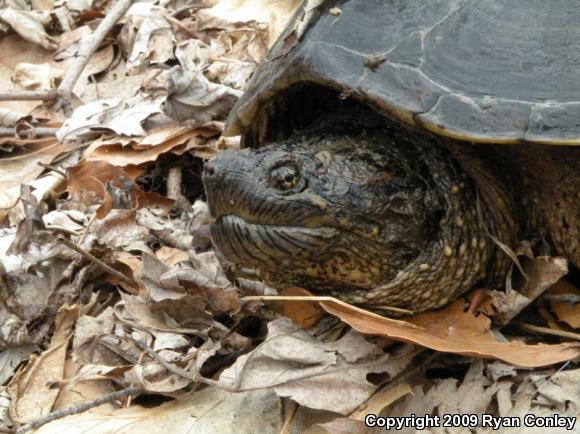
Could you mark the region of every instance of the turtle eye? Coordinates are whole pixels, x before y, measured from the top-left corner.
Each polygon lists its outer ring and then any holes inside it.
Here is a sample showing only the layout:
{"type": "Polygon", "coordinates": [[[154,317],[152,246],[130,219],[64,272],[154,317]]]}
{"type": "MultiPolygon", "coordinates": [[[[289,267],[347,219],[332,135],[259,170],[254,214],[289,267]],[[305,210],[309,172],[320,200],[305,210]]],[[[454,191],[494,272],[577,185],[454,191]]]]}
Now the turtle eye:
{"type": "Polygon", "coordinates": [[[270,180],[272,187],[284,191],[290,190],[296,186],[300,180],[300,173],[298,168],[294,164],[290,163],[291,164],[285,164],[281,166],[278,166],[270,172],[270,180]]]}

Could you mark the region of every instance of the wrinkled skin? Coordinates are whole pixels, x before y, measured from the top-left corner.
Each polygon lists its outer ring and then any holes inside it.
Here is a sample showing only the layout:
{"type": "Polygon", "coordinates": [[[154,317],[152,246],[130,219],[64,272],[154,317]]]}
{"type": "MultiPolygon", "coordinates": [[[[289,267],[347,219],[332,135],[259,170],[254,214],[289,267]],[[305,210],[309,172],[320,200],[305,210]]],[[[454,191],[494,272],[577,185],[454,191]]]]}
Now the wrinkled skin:
{"type": "Polygon", "coordinates": [[[285,140],[256,149],[223,152],[206,165],[203,180],[211,213],[215,220],[211,228],[212,239],[226,259],[242,267],[254,269],[263,280],[275,286],[297,285],[336,296],[346,301],[358,304],[399,306],[419,311],[440,307],[487,277],[492,280],[505,273],[508,263],[506,256],[499,253],[489,235],[511,246],[515,238],[514,211],[509,200],[497,202],[498,192],[493,186],[478,190],[475,182],[447,151],[425,136],[394,128],[383,122],[359,125],[342,120],[318,122],[318,126],[285,140]],[[345,125],[352,134],[344,135],[345,125]]]}

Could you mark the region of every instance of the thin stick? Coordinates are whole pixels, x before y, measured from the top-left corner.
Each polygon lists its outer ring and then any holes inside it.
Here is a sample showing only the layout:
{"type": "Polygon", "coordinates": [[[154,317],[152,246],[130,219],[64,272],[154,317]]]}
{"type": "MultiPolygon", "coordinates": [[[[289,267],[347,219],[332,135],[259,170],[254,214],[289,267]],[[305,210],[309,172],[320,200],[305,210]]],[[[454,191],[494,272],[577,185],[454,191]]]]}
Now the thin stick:
{"type": "Polygon", "coordinates": [[[128,277],[106,264],[102,261],[93,255],[62,236],[60,236],[58,240],[76,252],[107,272],[113,275],[122,281],[130,285],[135,284],[128,277]]]}
{"type": "Polygon", "coordinates": [[[544,334],[550,335],[567,338],[575,340],[580,341],[580,334],[563,330],[557,330],[546,327],[538,326],[530,324],[518,322],[519,323],[513,323],[529,331],[544,334]]]}
{"type": "MultiPolygon", "coordinates": [[[[243,301],[301,301],[324,302],[333,302],[355,310],[362,311],[370,315],[379,317],[381,316],[344,302],[336,298],[328,296],[263,296],[244,296],[239,299],[243,301]]],[[[414,315],[414,312],[409,310],[395,307],[381,305],[377,307],[382,310],[391,311],[408,315],[414,315]]]]}
{"type": "Polygon", "coordinates": [[[55,166],[41,162],[37,162],[38,165],[46,169],[58,174],[66,179],[67,178],[67,174],[59,168],[55,166]]]}
{"type": "Polygon", "coordinates": [[[290,432],[291,426],[295,418],[298,409],[298,405],[297,403],[293,401],[289,401],[290,409],[286,417],[283,425],[279,434],[287,434],[290,432]]]}
{"type": "MultiPolygon", "coordinates": [[[[169,363],[152,349],[142,342],[131,338],[125,338],[132,341],[141,350],[146,352],[166,369],[170,372],[186,379],[190,381],[197,382],[216,387],[222,390],[232,393],[243,391],[243,392],[264,389],[264,386],[257,386],[240,389],[241,378],[239,376],[235,384],[227,384],[223,382],[210,379],[195,373],[190,373],[169,363]]],[[[341,367],[332,369],[328,369],[322,372],[317,372],[305,374],[273,385],[277,386],[290,383],[336,373],[342,373],[349,370],[363,369],[377,365],[377,361],[365,363],[356,366],[346,367],[341,367]]],[[[249,353],[251,358],[253,353],[249,353]]]]}
{"type": "Polygon", "coordinates": [[[15,434],[23,434],[31,430],[36,429],[50,422],[70,415],[82,413],[90,409],[101,405],[107,403],[138,394],[143,392],[143,388],[131,387],[119,391],[110,393],[91,401],[87,401],[74,406],[69,407],[49,413],[34,420],[21,427],[15,431],[15,434]]]}
{"type": "Polygon", "coordinates": [[[84,38],[83,42],[75,62],[67,71],[57,90],[59,100],[58,104],[62,107],[68,108],[74,86],[92,56],[97,50],[101,43],[112,28],[116,23],[125,13],[134,0],[118,0],[99,25],[93,34],[84,38]]]}
{"type": "Polygon", "coordinates": [[[42,127],[28,129],[23,131],[17,136],[16,132],[14,128],[4,127],[0,127],[0,136],[14,136],[19,137],[21,136],[27,138],[31,136],[36,137],[51,137],[55,136],[59,128],[42,127]]]}
{"type": "Polygon", "coordinates": [[[189,381],[194,382],[196,381],[200,383],[217,387],[231,392],[236,392],[235,388],[228,389],[227,386],[225,387],[218,382],[204,377],[194,373],[190,373],[168,362],[164,359],[156,352],[151,348],[141,341],[132,338],[128,338],[141,350],[145,352],[170,372],[189,381]]]}
{"type": "Polygon", "coordinates": [[[56,90],[52,89],[53,90],[0,90],[0,101],[44,101],[53,100],[57,94],[56,90]]]}

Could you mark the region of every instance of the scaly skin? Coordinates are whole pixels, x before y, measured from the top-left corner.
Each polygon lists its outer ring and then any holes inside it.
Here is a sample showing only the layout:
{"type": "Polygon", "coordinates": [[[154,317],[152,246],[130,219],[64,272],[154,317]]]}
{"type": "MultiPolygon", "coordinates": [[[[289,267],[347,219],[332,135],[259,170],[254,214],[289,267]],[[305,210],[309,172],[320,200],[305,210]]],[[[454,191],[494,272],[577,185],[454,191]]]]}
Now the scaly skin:
{"type": "Polygon", "coordinates": [[[558,252],[579,264],[578,241],[570,243],[566,237],[578,237],[578,176],[563,154],[555,164],[567,167],[559,176],[564,189],[541,182],[558,178],[543,152],[551,156],[552,149],[541,149],[534,158],[508,147],[503,159],[489,153],[489,147],[476,148],[464,143],[448,141],[397,126],[382,118],[365,115],[364,119],[347,116],[319,121],[316,126],[288,139],[256,149],[223,152],[205,166],[204,183],[211,212],[216,221],[212,226],[212,239],[226,259],[244,268],[253,268],[263,280],[275,286],[296,285],[335,296],[351,303],[370,306],[398,306],[418,312],[441,307],[476,285],[495,285],[504,278],[510,259],[497,247],[496,240],[513,247],[518,237],[518,228],[531,229],[549,236],[558,252]],[[527,187],[512,179],[526,179],[533,184],[527,187]],[[561,209],[554,210],[554,200],[560,200],[561,209]],[[524,196],[527,200],[527,212],[520,203],[524,196]],[[520,195],[525,187],[530,194],[520,195]],[[506,168],[513,170],[506,176],[506,168]]]}
{"type": "Polygon", "coordinates": [[[287,139],[255,149],[223,152],[206,166],[203,180],[210,209],[215,220],[211,230],[214,243],[228,260],[244,268],[253,268],[264,281],[275,286],[296,285],[337,297],[351,303],[368,306],[396,306],[419,312],[440,307],[477,285],[491,286],[503,283],[510,259],[498,246],[497,241],[514,248],[518,238],[541,235],[550,242],[558,254],[565,255],[576,266],[580,265],[579,229],[580,219],[579,174],[580,150],[534,145],[474,145],[445,139],[399,126],[382,118],[366,115],[361,117],[345,115],[322,120],[314,127],[287,139]]]}
{"type": "Polygon", "coordinates": [[[574,147],[560,147],[530,146],[518,153],[518,162],[517,166],[521,175],[522,207],[528,210],[528,224],[531,232],[540,234],[554,247],[555,253],[567,257],[573,265],[580,268],[580,148],[574,147]]]}

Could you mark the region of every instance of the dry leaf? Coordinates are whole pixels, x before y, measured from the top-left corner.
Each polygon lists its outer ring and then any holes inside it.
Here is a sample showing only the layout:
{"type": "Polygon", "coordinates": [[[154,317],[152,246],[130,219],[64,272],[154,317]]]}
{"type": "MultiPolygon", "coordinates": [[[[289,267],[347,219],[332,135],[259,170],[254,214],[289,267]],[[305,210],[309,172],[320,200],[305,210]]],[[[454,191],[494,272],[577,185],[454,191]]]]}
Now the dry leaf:
{"type": "MultiPolygon", "coordinates": [[[[309,329],[315,325],[323,316],[324,312],[318,304],[307,301],[283,300],[281,301],[271,301],[272,308],[282,315],[291,319],[291,320],[302,328],[309,329]]],[[[301,288],[286,288],[280,292],[280,296],[306,296],[311,295],[309,292],[301,288]]]]}
{"type": "MultiPolygon", "coordinates": [[[[60,391],[59,398],[54,409],[55,411],[74,406],[79,405],[80,403],[96,399],[115,390],[110,382],[100,380],[79,382],[75,382],[73,379],[77,373],[87,365],[80,365],[71,360],[68,356],[65,366],[65,385],[60,391]]],[[[88,413],[103,411],[111,411],[115,409],[116,405],[112,403],[106,403],[101,406],[88,410],[88,413]]],[[[106,376],[101,377],[106,379],[106,376]]]]}
{"type": "Polygon", "coordinates": [[[64,74],[63,70],[56,68],[48,63],[40,64],[20,63],[16,65],[12,79],[13,82],[26,89],[55,89],[60,83],[64,74]]]}
{"type": "Polygon", "coordinates": [[[79,234],[83,231],[88,222],[88,216],[80,211],[72,210],[62,210],[64,211],[54,210],[42,216],[42,220],[47,230],[56,230],[74,234],[79,234]]]}
{"type": "Polygon", "coordinates": [[[168,96],[163,110],[170,118],[197,126],[215,119],[224,119],[237,100],[241,96],[242,92],[218,83],[213,83],[206,78],[202,71],[207,49],[206,45],[198,40],[190,40],[176,46],[175,54],[180,64],[169,71],[167,84],[168,96]]]}
{"type": "Polygon", "coordinates": [[[391,378],[405,368],[410,361],[410,347],[406,347],[401,354],[386,354],[380,349],[352,331],[336,342],[322,343],[286,318],[281,318],[268,323],[268,335],[265,341],[250,353],[239,357],[234,364],[220,375],[220,383],[239,391],[251,390],[272,387],[278,395],[289,397],[300,404],[311,408],[328,410],[343,414],[348,414],[369,398],[376,391],[376,386],[367,380],[367,373],[388,373],[391,378]]]}
{"type": "Polygon", "coordinates": [[[149,305],[141,296],[132,296],[121,294],[122,301],[116,304],[114,309],[115,315],[120,321],[137,329],[148,330],[152,334],[157,331],[162,331],[187,334],[199,335],[206,331],[213,325],[213,321],[208,315],[204,316],[202,312],[192,309],[190,304],[185,303],[182,317],[171,317],[172,311],[161,304],[154,306],[149,305]]]}
{"type": "Polygon", "coordinates": [[[525,282],[525,286],[518,291],[512,290],[504,292],[496,291],[491,291],[492,297],[492,302],[496,312],[493,319],[499,324],[506,325],[514,317],[568,272],[568,267],[567,260],[562,257],[550,257],[542,256],[534,258],[530,258],[526,256],[519,256],[524,270],[528,278],[525,282]]]}
{"type": "Polygon", "coordinates": [[[14,31],[23,38],[48,50],[55,50],[58,45],[54,38],[50,37],[45,31],[44,26],[50,19],[49,15],[33,11],[26,11],[7,8],[0,10],[0,19],[10,25],[14,31]]]}
{"type": "MultiPolygon", "coordinates": [[[[5,384],[13,375],[16,370],[16,368],[34,352],[37,352],[41,349],[35,345],[24,345],[22,346],[16,346],[5,348],[0,353],[0,384],[5,384]]],[[[5,321],[8,318],[4,317],[5,321]]]]}
{"type": "MultiPolygon", "coordinates": [[[[471,365],[469,370],[461,382],[453,378],[444,379],[435,381],[435,385],[425,392],[422,386],[414,386],[413,395],[409,395],[387,412],[389,416],[399,418],[413,414],[420,415],[429,415],[438,414],[442,419],[444,414],[473,414],[480,415],[486,412],[498,388],[498,383],[492,383],[483,375],[483,362],[477,359],[471,365]]],[[[443,433],[447,431],[436,431],[443,433]]]]}
{"type": "Polygon", "coordinates": [[[39,244],[34,240],[28,240],[27,247],[31,249],[23,255],[0,255],[0,300],[9,310],[11,314],[16,315],[22,322],[27,323],[41,319],[45,315],[48,308],[55,299],[55,294],[58,290],[63,272],[69,264],[69,260],[61,258],[64,249],[53,241],[41,240],[39,244]]]}
{"type": "Polygon", "coordinates": [[[355,420],[343,418],[339,418],[322,424],[317,424],[309,428],[304,434],[374,434],[375,430],[366,426],[363,422],[355,420]]]}
{"type": "MultiPolygon", "coordinates": [[[[0,126],[5,127],[15,127],[18,123],[26,118],[31,119],[22,113],[12,111],[6,109],[0,108],[0,126]]],[[[2,148],[6,149],[6,144],[2,148]]]]}
{"type": "Polygon", "coordinates": [[[144,365],[136,364],[130,370],[125,373],[125,382],[141,387],[148,392],[164,394],[172,394],[191,385],[194,379],[188,379],[178,375],[169,372],[162,366],[158,363],[148,363],[144,365]]]}
{"type": "Polygon", "coordinates": [[[66,147],[52,139],[28,149],[22,154],[0,159],[2,170],[0,170],[0,222],[7,216],[9,211],[16,203],[20,195],[20,184],[28,184],[35,180],[44,170],[38,163],[50,164],[55,157],[60,153],[66,150],[66,147]]]}
{"type": "Polygon", "coordinates": [[[270,34],[268,45],[272,45],[285,28],[289,20],[301,4],[300,0],[287,0],[283,1],[273,0],[223,0],[216,3],[207,13],[225,20],[232,22],[244,22],[255,21],[268,23],[270,34]]]}
{"type": "Polygon", "coordinates": [[[96,136],[105,131],[128,136],[138,136],[146,134],[141,123],[154,114],[161,112],[161,98],[148,100],[137,96],[123,101],[116,98],[99,100],[78,107],[57,132],[56,136],[60,142],[82,140],[96,136]]]}
{"type": "Polygon", "coordinates": [[[95,364],[102,364],[110,366],[116,365],[119,359],[113,358],[109,355],[104,357],[101,352],[97,351],[99,345],[98,342],[99,337],[113,332],[115,325],[113,312],[113,308],[109,307],[102,312],[96,317],[87,315],[83,315],[78,319],[74,334],[73,345],[73,357],[75,361],[84,364],[90,363],[95,364]]]}
{"type": "Polygon", "coordinates": [[[189,260],[189,256],[185,251],[167,246],[163,246],[155,252],[155,256],[164,264],[168,267],[172,267],[176,265],[181,262],[189,260]]]}
{"type": "Polygon", "coordinates": [[[178,286],[184,289],[188,293],[202,298],[208,303],[208,307],[211,311],[220,313],[226,312],[232,315],[236,313],[240,310],[239,296],[231,283],[226,277],[219,261],[214,252],[207,252],[199,254],[192,254],[190,257],[193,267],[185,263],[166,272],[161,276],[160,281],[166,285],[178,286]]]}
{"type": "MultiPolygon", "coordinates": [[[[154,192],[145,192],[132,180],[142,173],[141,169],[134,167],[125,168],[114,166],[105,161],[84,161],[69,170],[67,176],[68,190],[79,202],[88,207],[94,204],[101,203],[100,207],[96,210],[96,218],[103,219],[114,209],[132,211],[118,214],[116,223],[131,222],[135,219],[134,211],[142,207],[156,207],[168,211],[173,207],[174,201],[154,192]]],[[[113,223],[112,219],[109,224],[113,223]]]]}
{"type": "Polygon", "coordinates": [[[86,149],[85,156],[86,161],[105,160],[111,164],[124,167],[131,165],[138,165],[154,161],[162,155],[169,152],[175,152],[179,147],[183,148],[186,143],[191,139],[197,137],[207,138],[216,136],[221,130],[209,126],[193,129],[184,127],[180,127],[161,129],[150,131],[146,137],[133,139],[125,138],[119,138],[100,140],[95,141],[86,149]]]}
{"type": "Polygon", "coordinates": [[[537,392],[539,397],[536,401],[540,403],[544,403],[550,406],[556,405],[559,411],[563,413],[567,412],[578,415],[580,414],[580,395],[578,392],[578,386],[580,383],[580,369],[571,370],[558,372],[551,376],[545,382],[539,383],[537,392]]]}
{"type": "MultiPolygon", "coordinates": [[[[566,323],[573,328],[580,328],[580,304],[574,304],[570,302],[566,302],[550,301],[551,310],[555,312],[559,320],[566,323]]],[[[549,290],[550,294],[565,295],[573,295],[580,298],[580,290],[564,280],[560,280],[549,290]]]]}
{"type": "Polygon", "coordinates": [[[76,321],[79,313],[79,305],[72,307],[64,306],[60,309],[55,322],[55,330],[49,348],[36,358],[22,371],[13,379],[10,385],[11,394],[13,399],[10,410],[11,418],[20,423],[24,423],[51,411],[58,396],[58,390],[52,390],[47,387],[47,383],[62,380],[63,376],[67,347],[76,321]]]}
{"type": "MultiPolygon", "coordinates": [[[[153,407],[143,407],[135,404],[128,408],[119,408],[112,411],[107,408],[94,409],[91,413],[84,413],[66,417],[46,425],[35,431],[35,434],[97,434],[112,433],[137,434],[155,432],[188,433],[195,429],[195,434],[236,433],[236,434],[277,433],[282,429],[284,408],[279,398],[272,391],[260,391],[233,394],[214,388],[206,388],[188,396],[153,407]]],[[[329,419],[318,413],[310,412],[306,409],[299,409],[290,434],[301,434],[313,421],[329,419]]]]}
{"type": "Polygon", "coordinates": [[[131,8],[129,17],[136,18],[135,12],[137,8],[149,7],[147,13],[144,17],[140,17],[132,20],[131,23],[138,28],[132,50],[128,58],[127,63],[130,73],[135,73],[142,67],[151,65],[162,64],[173,58],[173,50],[175,42],[174,34],[171,26],[166,19],[167,9],[144,3],[137,3],[131,8]]]}
{"type": "Polygon", "coordinates": [[[14,422],[10,419],[9,410],[11,400],[6,386],[0,386],[0,431],[7,432],[11,432],[14,427],[14,422]]]}
{"type": "MultiPolygon", "coordinates": [[[[0,64],[0,80],[3,90],[8,90],[14,88],[18,88],[11,82],[16,66],[21,63],[51,64],[53,53],[44,49],[38,45],[34,45],[22,38],[16,34],[5,35],[0,38],[0,53],[2,57],[2,61],[0,64]]],[[[39,101],[1,101],[0,107],[23,113],[30,113],[39,105],[39,101]]],[[[60,115],[50,119],[60,118],[60,115]]]]}
{"type": "MultiPolygon", "coordinates": [[[[106,183],[120,177],[134,180],[143,173],[143,170],[138,168],[129,168],[127,169],[113,165],[106,161],[98,160],[100,161],[84,161],[69,169],[67,175],[67,189],[71,195],[84,202],[87,193],[91,193],[95,197],[102,200],[105,196],[105,187],[106,183]]],[[[90,202],[85,203],[90,205],[90,202]]]]}
{"type": "Polygon", "coordinates": [[[554,344],[527,344],[520,342],[499,342],[490,328],[492,322],[484,315],[475,316],[463,310],[463,300],[458,300],[446,308],[436,311],[422,313],[405,321],[396,321],[373,314],[362,314],[359,309],[353,309],[345,305],[332,302],[321,302],[322,307],[331,314],[336,316],[359,332],[388,337],[392,339],[418,344],[439,351],[460,354],[472,357],[502,360],[517,366],[528,367],[544,366],[573,359],[580,355],[580,346],[574,343],[554,344]]]}
{"type": "Polygon", "coordinates": [[[408,383],[402,382],[398,382],[389,385],[375,393],[372,397],[348,417],[354,420],[363,421],[367,414],[381,414],[385,408],[389,406],[403,397],[413,392],[411,387],[408,383]]]}

